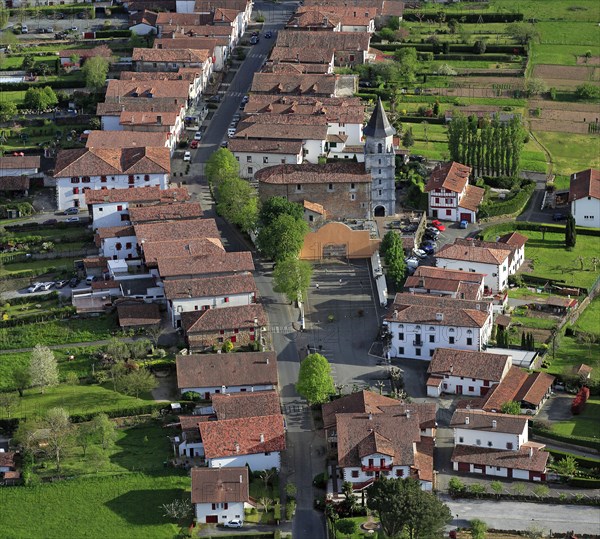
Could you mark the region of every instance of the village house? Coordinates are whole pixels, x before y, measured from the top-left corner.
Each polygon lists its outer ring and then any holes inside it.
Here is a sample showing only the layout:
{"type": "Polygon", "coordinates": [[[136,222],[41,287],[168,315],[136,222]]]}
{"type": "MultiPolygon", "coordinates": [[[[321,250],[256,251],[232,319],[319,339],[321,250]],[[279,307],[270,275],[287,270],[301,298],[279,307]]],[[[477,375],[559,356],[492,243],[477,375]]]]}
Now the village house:
{"type": "MultiPolygon", "coordinates": [[[[404,2],[400,0],[352,0],[351,9],[376,9],[376,15],[375,22],[376,28],[381,28],[393,22],[398,23],[402,20],[404,7],[404,2]]],[[[347,0],[305,0],[303,5],[307,8],[318,6],[320,9],[337,8],[342,8],[347,9],[349,6],[347,0]]]]}
{"type": "Polygon", "coordinates": [[[23,155],[17,156],[9,156],[0,156],[0,177],[13,177],[30,176],[38,174],[41,160],[40,156],[27,156],[23,155]]]}
{"type": "Polygon", "coordinates": [[[85,194],[85,203],[91,215],[93,229],[122,226],[131,224],[130,209],[150,206],[167,205],[184,202],[190,199],[187,189],[177,187],[162,190],[159,186],[153,187],[89,190],[85,194]]]}
{"type": "Polygon", "coordinates": [[[467,409],[456,409],[449,425],[454,430],[454,442],[455,446],[451,459],[454,471],[531,481],[546,481],[546,469],[549,453],[543,450],[544,444],[528,441],[528,419],[524,416],[494,413],[467,409]]]}
{"type": "Polygon", "coordinates": [[[135,112],[123,111],[120,116],[119,123],[122,130],[136,132],[162,132],[166,133],[169,139],[169,146],[176,145],[184,128],[184,124],[180,117],[177,113],[135,112]]]}
{"type": "Polygon", "coordinates": [[[384,320],[389,337],[388,357],[404,357],[429,361],[437,348],[442,347],[455,349],[480,351],[484,349],[490,337],[492,329],[492,302],[467,300],[416,294],[398,293],[384,320]]]}
{"type": "Polygon", "coordinates": [[[253,2],[249,0],[195,0],[193,12],[198,13],[203,13],[213,14],[212,23],[216,25],[222,24],[230,24],[236,29],[240,38],[251,22],[253,2]],[[236,22],[232,20],[232,13],[236,12],[236,22]]]}
{"type": "Polygon", "coordinates": [[[108,259],[132,259],[138,257],[136,237],[133,226],[129,225],[121,225],[112,227],[103,227],[97,230],[95,237],[95,242],[100,251],[100,255],[108,259]]]}
{"type": "Polygon", "coordinates": [[[174,328],[181,327],[181,313],[186,312],[210,309],[225,308],[256,303],[257,295],[257,288],[252,274],[237,273],[232,275],[219,276],[191,279],[168,280],[164,282],[165,293],[170,320],[174,328]]]}
{"type": "Polygon", "coordinates": [[[160,222],[194,219],[199,219],[204,215],[199,202],[189,202],[187,203],[173,203],[136,207],[129,208],[129,220],[134,225],[145,223],[160,222]]]}
{"type": "Polygon", "coordinates": [[[69,207],[79,207],[85,205],[85,193],[89,190],[101,190],[122,189],[147,186],[158,186],[162,189],[168,188],[170,175],[170,151],[166,148],[84,148],[61,150],[57,156],[54,173],[58,209],[63,210],[69,207]]]}
{"type": "Polygon", "coordinates": [[[133,34],[140,35],[145,35],[154,34],[157,32],[156,27],[158,12],[145,9],[134,13],[130,13],[129,18],[129,29],[133,34]]]}
{"type": "Polygon", "coordinates": [[[373,7],[335,6],[299,6],[286,25],[286,29],[317,31],[352,32],[364,32],[373,33],[375,30],[375,21],[377,9],[373,7]]]}
{"type": "Polygon", "coordinates": [[[301,63],[305,68],[305,73],[333,73],[334,67],[334,54],[332,49],[324,50],[319,48],[303,47],[284,47],[275,45],[271,51],[269,58],[269,62],[276,63],[301,63]],[[314,65],[317,70],[312,70],[314,65]]]}
{"type": "MultiPolygon", "coordinates": [[[[151,106],[159,106],[159,102],[153,100],[163,98],[170,98],[170,102],[176,105],[180,105],[185,102],[187,107],[189,92],[189,81],[183,80],[158,80],[146,81],[120,80],[110,79],[107,84],[107,88],[105,94],[105,102],[111,103],[125,104],[124,98],[133,98],[151,102],[151,106]]],[[[155,69],[158,71],[164,71],[161,69],[155,69]]],[[[148,51],[153,49],[142,49],[148,51]]]]}
{"type": "Polygon", "coordinates": [[[570,178],[569,199],[571,213],[575,220],[577,226],[596,228],[600,228],[600,170],[594,169],[588,169],[586,170],[572,174],[570,178]]]}
{"type": "Polygon", "coordinates": [[[192,351],[204,351],[215,346],[221,346],[226,342],[230,342],[237,347],[248,346],[257,341],[261,346],[265,344],[264,332],[268,323],[267,317],[262,305],[257,304],[234,306],[226,309],[211,309],[200,311],[181,312],[181,323],[185,333],[188,346],[192,351]]]}
{"type": "MultiPolygon", "coordinates": [[[[164,80],[188,80],[190,85],[188,94],[191,100],[196,100],[204,90],[208,80],[200,68],[190,67],[192,68],[185,68],[181,67],[175,71],[146,71],[142,72],[132,71],[125,71],[120,73],[120,80],[141,81],[164,80]]],[[[175,113],[179,113],[183,120],[183,114],[176,109],[167,112],[175,113]]],[[[129,112],[149,112],[147,111],[126,111],[129,112]]]]}
{"type": "Polygon", "coordinates": [[[192,13],[186,13],[177,11],[176,13],[170,12],[162,12],[158,13],[156,23],[159,37],[162,35],[164,26],[177,26],[182,27],[208,25],[212,19],[208,14],[192,13]]]}
{"type": "Polygon", "coordinates": [[[202,25],[194,25],[188,24],[184,25],[162,25],[159,37],[165,39],[172,39],[177,41],[181,38],[198,38],[196,37],[217,39],[220,44],[225,44],[229,50],[228,55],[237,45],[238,41],[238,37],[235,33],[235,29],[230,26],[219,26],[206,24],[202,25]]]}
{"type": "Polygon", "coordinates": [[[276,390],[278,385],[277,361],[275,352],[237,352],[233,353],[221,353],[176,355],[177,386],[181,394],[189,391],[197,393],[204,399],[209,400],[213,394],[264,391],[276,390]]]}
{"type": "Polygon", "coordinates": [[[172,154],[176,146],[175,141],[169,137],[169,133],[163,132],[121,131],[97,130],[93,130],[88,133],[86,144],[86,148],[111,148],[152,147],[168,147],[172,154]]]}
{"type": "Polygon", "coordinates": [[[281,196],[292,202],[303,204],[304,201],[320,204],[330,220],[342,220],[347,218],[364,219],[369,217],[371,202],[371,175],[365,171],[364,164],[349,162],[337,162],[318,165],[311,164],[295,165],[278,165],[260,170],[255,176],[259,183],[259,197],[263,202],[274,196],[281,196]]]}
{"type": "MultiPolygon", "coordinates": [[[[188,92],[184,98],[165,98],[141,99],[134,97],[118,97],[116,100],[103,103],[98,103],[96,107],[96,114],[100,117],[101,127],[102,131],[117,131],[122,130],[120,123],[120,116],[123,111],[137,112],[158,112],[177,113],[184,119],[187,108],[187,98],[188,92]]],[[[114,140],[119,141],[121,136],[117,133],[114,140]]],[[[131,140],[135,140],[133,134],[131,140]]]]}
{"type": "Polygon", "coordinates": [[[287,164],[300,164],[303,160],[303,140],[278,140],[235,137],[229,140],[228,148],[234,155],[240,164],[240,177],[247,179],[253,179],[255,174],[264,168],[271,167],[276,163],[287,164]]]}
{"type": "Polygon", "coordinates": [[[21,479],[21,473],[18,469],[17,460],[17,453],[14,451],[4,451],[3,448],[0,452],[0,483],[4,485],[13,485],[19,483],[21,479]]]}
{"type": "Polygon", "coordinates": [[[436,254],[436,265],[440,268],[471,272],[484,274],[485,294],[501,292],[507,288],[509,275],[515,274],[524,261],[524,246],[527,238],[517,233],[513,233],[502,237],[498,242],[487,242],[470,239],[455,239],[454,243],[445,245],[436,254]]]}
{"type": "MultiPolygon", "coordinates": [[[[12,200],[13,200],[19,197],[28,197],[31,184],[31,179],[27,176],[0,176],[0,193],[4,196],[12,200]]],[[[7,208],[4,210],[8,216],[9,215],[14,212],[19,216],[21,210],[7,208]]]]}
{"type": "Polygon", "coordinates": [[[478,300],[482,299],[484,294],[484,275],[476,273],[446,269],[428,266],[418,266],[412,276],[408,276],[405,282],[404,287],[405,292],[409,292],[415,294],[425,294],[449,297],[457,299],[478,300]]]}
{"type": "Polygon", "coordinates": [[[491,387],[501,382],[512,366],[512,356],[481,352],[443,348],[436,348],[428,366],[427,395],[431,397],[438,397],[444,394],[450,394],[474,396],[483,396],[489,391],[491,387]]]}
{"type": "MultiPolygon", "coordinates": [[[[226,253],[219,237],[206,237],[201,234],[203,230],[213,234],[213,224],[209,222],[200,226],[199,235],[177,240],[169,240],[165,238],[160,240],[145,241],[139,244],[140,251],[143,255],[145,266],[154,274],[158,276],[158,264],[160,260],[176,259],[177,264],[187,265],[189,261],[205,257],[216,257],[216,264],[222,259],[221,255],[226,253]]],[[[159,224],[168,224],[168,230],[174,230],[171,222],[158,223],[159,224]]],[[[162,276],[165,282],[168,280],[167,268],[162,276]]],[[[210,275],[210,267],[203,274],[210,275]]],[[[231,263],[238,259],[233,258],[231,263]]],[[[183,230],[187,231],[187,227],[183,230]]]]}
{"type": "Polygon", "coordinates": [[[193,254],[196,250],[192,246],[192,253],[187,256],[183,256],[167,259],[159,257],[157,260],[158,272],[164,281],[179,279],[188,279],[205,276],[229,275],[235,273],[242,273],[254,271],[255,267],[250,252],[219,252],[212,249],[208,252],[201,250],[199,255],[193,254]]]}
{"type": "MultiPolygon", "coordinates": [[[[136,224],[135,228],[137,239],[143,253],[144,252],[146,243],[171,241],[174,242],[182,242],[186,240],[212,238],[219,239],[219,233],[214,219],[201,219],[197,220],[186,220],[167,222],[145,223],[136,224]]],[[[194,256],[192,251],[188,256],[194,256]]]]}
{"type": "Polygon", "coordinates": [[[148,303],[141,301],[132,304],[129,299],[117,304],[117,315],[120,328],[134,329],[138,330],[153,327],[158,327],[161,323],[161,318],[159,305],[152,303],[148,303]]]}
{"type": "Polygon", "coordinates": [[[472,171],[471,167],[454,162],[441,164],[433,170],[424,190],[428,193],[428,214],[429,218],[458,222],[465,221],[472,223],[476,222],[477,212],[485,193],[484,189],[469,184],[469,177],[472,171]]]}
{"type": "Polygon", "coordinates": [[[154,48],[159,49],[184,48],[185,49],[202,49],[207,50],[212,54],[213,70],[218,72],[224,69],[226,62],[229,57],[229,45],[230,41],[228,37],[220,36],[210,37],[191,37],[180,32],[172,32],[170,38],[159,38],[154,40],[154,48]]]}
{"type": "Polygon", "coordinates": [[[134,70],[138,72],[153,71],[157,72],[176,71],[183,68],[188,68],[199,69],[201,72],[202,82],[201,87],[204,89],[212,72],[212,52],[205,49],[144,49],[134,48],[132,55],[134,70]]]}
{"type": "Polygon", "coordinates": [[[80,69],[88,58],[99,57],[110,60],[113,55],[112,50],[106,45],[101,45],[88,49],[67,49],[59,51],[60,64],[63,69],[80,69]]]}
{"type": "Polygon", "coordinates": [[[176,8],[176,4],[175,0],[125,0],[122,5],[131,13],[135,13],[147,10],[162,12],[174,12],[176,8]]]}
{"type": "Polygon", "coordinates": [[[196,522],[214,524],[220,523],[222,524],[234,519],[244,521],[244,509],[250,502],[249,487],[248,466],[238,467],[212,468],[194,467],[191,471],[191,501],[194,507],[194,515],[196,522]]]}
{"type": "Polygon", "coordinates": [[[255,417],[250,421],[246,418],[201,422],[199,427],[205,458],[209,468],[225,468],[235,466],[247,466],[254,471],[261,471],[273,468],[279,471],[281,467],[281,452],[286,449],[285,430],[285,422],[283,414],[255,417]]]}
{"type": "Polygon", "coordinates": [[[250,91],[253,94],[274,94],[278,95],[283,94],[304,95],[319,97],[333,97],[337,95],[337,90],[338,76],[331,74],[311,74],[289,73],[285,74],[277,73],[264,73],[258,72],[254,74],[250,91]]]}

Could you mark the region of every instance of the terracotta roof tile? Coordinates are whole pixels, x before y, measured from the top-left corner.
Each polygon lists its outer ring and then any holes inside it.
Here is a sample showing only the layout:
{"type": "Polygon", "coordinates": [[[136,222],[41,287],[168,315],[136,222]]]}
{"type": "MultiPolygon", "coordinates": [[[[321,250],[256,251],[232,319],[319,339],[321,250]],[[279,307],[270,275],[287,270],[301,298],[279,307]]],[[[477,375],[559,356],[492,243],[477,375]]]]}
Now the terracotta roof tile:
{"type": "Polygon", "coordinates": [[[458,462],[507,468],[540,472],[545,472],[549,453],[532,447],[530,457],[530,448],[525,444],[518,450],[514,451],[462,445],[455,446],[451,459],[452,462],[458,462]]]}
{"type": "MultiPolygon", "coordinates": [[[[164,260],[177,259],[178,263],[185,263],[182,259],[197,256],[207,256],[218,255],[225,252],[222,244],[219,238],[212,238],[202,237],[198,238],[179,240],[152,241],[144,242],[143,247],[143,254],[146,264],[156,266],[160,260],[164,260]]],[[[166,272],[163,277],[167,276],[166,272]]]]}
{"type": "Polygon", "coordinates": [[[30,189],[30,176],[0,176],[0,191],[22,191],[30,189]]]}
{"type": "Polygon", "coordinates": [[[72,49],[68,49],[59,51],[58,56],[61,58],[69,58],[74,55],[79,57],[80,59],[84,60],[88,58],[96,57],[111,58],[113,54],[112,50],[106,45],[100,45],[92,48],[72,49]]]}
{"type": "Polygon", "coordinates": [[[130,222],[137,224],[158,221],[164,221],[186,219],[198,219],[202,217],[203,213],[200,204],[196,202],[183,203],[161,204],[130,208],[129,209],[130,222]]]}
{"type": "Polygon", "coordinates": [[[492,388],[485,397],[482,404],[485,411],[496,411],[500,410],[503,404],[510,401],[524,402],[534,406],[538,406],[552,385],[555,379],[553,376],[540,372],[529,374],[524,370],[517,367],[513,366],[501,382],[492,388]]]}
{"type": "Polygon", "coordinates": [[[150,10],[145,9],[129,15],[129,22],[130,26],[141,24],[145,24],[151,26],[156,26],[156,24],[158,13],[150,10]]]}
{"type": "Polygon", "coordinates": [[[281,73],[255,73],[251,87],[251,92],[257,92],[275,94],[321,95],[330,96],[334,96],[336,89],[336,76],[332,74],[295,74],[291,73],[285,75],[281,73]]]}
{"type": "Polygon", "coordinates": [[[191,471],[191,499],[193,504],[208,503],[225,503],[248,502],[250,498],[249,493],[249,480],[248,467],[224,467],[218,468],[194,467],[191,471]]]}
{"type": "Polygon", "coordinates": [[[304,209],[325,216],[326,212],[324,208],[321,204],[316,203],[305,200],[303,200],[303,205],[304,209]]]}
{"type": "Polygon", "coordinates": [[[238,127],[235,137],[257,138],[290,140],[294,141],[311,140],[326,140],[328,127],[326,122],[319,125],[315,125],[310,123],[275,122],[272,124],[255,121],[248,122],[244,121],[238,127]]]}
{"type": "Polygon", "coordinates": [[[7,171],[13,169],[39,169],[41,160],[40,156],[4,156],[0,158],[0,170],[7,171]]]}
{"type": "Polygon", "coordinates": [[[4,452],[0,452],[0,467],[5,467],[14,468],[16,465],[16,452],[12,451],[6,451],[4,452]]]}
{"type": "Polygon", "coordinates": [[[119,326],[124,327],[158,325],[161,321],[159,306],[157,304],[147,303],[142,304],[120,305],[117,306],[117,312],[119,320],[119,326]]]}
{"type": "Polygon", "coordinates": [[[170,131],[170,128],[176,125],[179,117],[179,114],[175,112],[140,112],[124,111],[120,113],[119,122],[121,126],[163,126],[165,131],[170,131]]]}
{"type": "MultiPolygon", "coordinates": [[[[187,93],[185,97],[163,97],[148,99],[142,99],[135,97],[118,97],[107,102],[97,104],[96,109],[96,114],[100,116],[119,116],[123,110],[144,112],[142,111],[154,111],[177,112],[181,113],[182,109],[187,108],[187,93]]],[[[121,131],[109,131],[117,136],[121,131]]],[[[132,83],[137,81],[128,81],[132,83]]]]}
{"type": "MultiPolygon", "coordinates": [[[[178,355],[176,359],[177,379],[177,384],[180,389],[222,386],[230,387],[248,385],[277,385],[278,381],[276,353],[272,352],[234,352],[236,353],[178,355]]],[[[233,308],[224,308],[212,310],[216,311],[226,311],[233,308]]]]}
{"type": "Polygon", "coordinates": [[[493,382],[500,382],[508,364],[510,367],[511,361],[511,357],[507,355],[494,354],[483,352],[460,350],[444,348],[437,348],[432,357],[427,372],[432,375],[450,375],[481,380],[487,380],[493,382]]]}
{"type": "Polygon", "coordinates": [[[416,451],[415,453],[413,471],[419,480],[432,482],[434,474],[433,461],[435,443],[433,438],[429,437],[422,437],[420,441],[416,443],[416,451]]]}
{"type": "Polygon", "coordinates": [[[456,409],[450,422],[450,427],[471,430],[506,433],[513,434],[521,434],[527,426],[528,422],[528,417],[523,415],[516,415],[497,413],[492,413],[480,410],[456,409]]]}
{"type": "Polygon", "coordinates": [[[441,248],[436,254],[436,258],[441,259],[445,258],[448,259],[468,261],[497,265],[502,263],[510,257],[512,251],[508,244],[505,248],[500,244],[489,242],[481,242],[461,240],[455,240],[454,244],[448,244],[441,248]]]}
{"type": "Polygon", "coordinates": [[[587,197],[591,197],[595,199],[600,199],[600,170],[596,169],[588,169],[574,174],[570,176],[569,202],[587,197]]]}
{"type": "Polygon", "coordinates": [[[279,140],[257,139],[248,139],[237,137],[230,139],[228,147],[231,152],[250,153],[267,153],[293,155],[300,155],[303,147],[301,140],[279,140]]]}
{"type": "Polygon", "coordinates": [[[157,21],[157,25],[164,26],[181,25],[186,26],[205,25],[211,20],[206,14],[196,13],[182,13],[162,12],[158,14],[157,21]]]}
{"type": "Polygon", "coordinates": [[[455,162],[443,164],[435,168],[431,174],[426,186],[425,191],[427,192],[438,189],[446,189],[458,193],[462,192],[468,182],[468,178],[472,171],[471,167],[455,162]]]}
{"type": "Polygon", "coordinates": [[[171,62],[203,63],[210,58],[209,51],[205,49],[161,49],[133,48],[132,59],[135,62],[171,62]]]}
{"type": "Polygon", "coordinates": [[[86,143],[86,148],[111,148],[150,147],[157,147],[166,146],[168,140],[168,134],[164,132],[121,131],[104,131],[94,130],[89,133],[86,143]]]}
{"type": "Polygon", "coordinates": [[[129,225],[120,225],[122,226],[108,227],[103,227],[99,229],[96,233],[97,238],[100,240],[108,238],[135,236],[135,233],[133,227],[129,225]]]}
{"type": "Polygon", "coordinates": [[[458,204],[459,208],[464,208],[473,211],[477,211],[484,197],[485,193],[485,189],[471,185],[467,185],[465,193],[458,204]]]}
{"type": "Polygon", "coordinates": [[[333,51],[314,47],[282,47],[276,45],[272,50],[269,58],[271,61],[308,63],[329,64],[333,61],[333,51]]]}
{"type": "Polygon", "coordinates": [[[96,204],[120,202],[130,202],[135,203],[150,202],[159,202],[165,204],[172,202],[182,202],[190,199],[190,195],[186,188],[176,188],[162,189],[157,186],[125,189],[90,190],[86,191],[86,204],[96,204]]]}
{"type": "Polygon", "coordinates": [[[552,386],[555,380],[555,377],[543,372],[536,372],[529,375],[526,381],[519,390],[515,398],[519,402],[524,402],[536,406],[540,404],[552,386]]]}
{"type": "Polygon", "coordinates": [[[277,391],[258,391],[254,392],[225,393],[213,394],[211,398],[211,404],[219,420],[249,418],[272,415],[276,415],[281,413],[281,407],[277,391]]]}
{"type": "Polygon", "coordinates": [[[235,306],[225,308],[213,309],[208,309],[203,311],[181,312],[182,325],[188,334],[211,332],[215,331],[224,330],[259,328],[266,326],[268,322],[266,314],[262,305],[254,304],[249,305],[235,306]]]}
{"type": "MultiPolygon", "coordinates": [[[[229,44],[234,32],[233,27],[229,25],[197,24],[187,24],[177,25],[168,25],[166,24],[161,26],[162,31],[161,36],[167,38],[173,38],[174,34],[176,40],[178,36],[193,37],[226,38],[229,44]]],[[[209,18],[206,22],[211,22],[213,18],[209,18]]]]}
{"type": "Polygon", "coordinates": [[[169,280],[164,282],[165,297],[170,300],[190,298],[201,298],[223,296],[229,296],[237,294],[257,294],[257,289],[254,277],[250,274],[237,273],[232,275],[208,277],[197,279],[185,279],[169,280]]]}
{"type": "MultiPolygon", "coordinates": [[[[214,38],[200,37],[189,37],[184,35],[175,39],[171,38],[163,38],[155,39],[154,44],[154,48],[163,49],[179,48],[192,49],[202,49],[207,50],[213,55],[215,47],[219,46],[219,40],[214,38]]],[[[176,74],[180,75],[182,74],[181,67],[176,74]]],[[[120,78],[124,78],[122,74],[120,78]]],[[[181,33],[176,35],[181,36],[181,33]]]]}
{"type": "Polygon", "coordinates": [[[335,426],[335,415],[341,413],[381,413],[384,407],[395,406],[400,402],[388,397],[382,396],[374,392],[362,390],[336,399],[322,405],[322,411],[324,428],[330,428],[335,426]]]}
{"type": "Polygon", "coordinates": [[[246,11],[248,4],[248,0],[196,0],[195,2],[194,11],[198,13],[211,12],[217,8],[229,9],[236,10],[238,13],[246,11]]]}
{"type": "Polygon", "coordinates": [[[363,163],[355,163],[342,161],[337,163],[315,164],[308,163],[296,165],[277,165],[270,167],[264,168],[256,173],[255,178],[260,182],[270,184],[316,184],[339,183],[370,183],[372,179],[370,174],[366,172],[363,163]]]}
{"type": "Polygon", "coordinates": [[[284,422],[284,415],[277,415],[254,417],[251,422],[246,418],[201,423],[199,427],[205,452],[205,458],[211,459],[269,452],[280,452],[286,449],[284,422]]]}
{"type": "Polygon", "coordinates": [[[519,248],[525,245],[529,238],[517,232],[511,232],[504,235],[497,239],[498,243],[502,243],[519,248]]]}
{"type": "Polygon", "coordinates": [[[414,276],[423,277],[429,277],[439,279],[461,281],[477,283],[481,283],[486,275],[482,273],[468,272],[457,270],[427,266],[419,266],[415,271],[414,276]]]}
{"type": "MultiPolygon", "coordinates": [[[[105,96],[107,101],[111,100],[116,101],[123,97],[132,97],[137,99],[176,98],[187,99],[189,95],[189,82],[184,80],[168,80],[138,81],[109,80],[105,96]]],[[[153,49],[143,49],[147,51],[153,49]]]]}
{"type": "Polygon", "coordinates": [[[168,259],[159,259],[158,264],[160,275],[167,278],[172,277],[196,276],[240,272],[254,271],[255,267],[253,261],[251,252],[226,252],[219,255],[193,256],[184,258],[168,259]]]}
{"type": "Polygon", "coordinates": [[[214,219],[199,219],[195,220],[190,220],[150,223],[135,224],[136,235],[140,243],[143,242],[164,241],[169,238],[177,238],[178,240],[212,238],[219,238],[219,233],[214,219]]]}
{"type": "Polygon", "coordinates": [[[370,40],[370,34],[366,32],[308,32],[300,30],[288,29],[279,32],[277,36],[277,47],[318,48],[332,52],[349,51],[368,51],[370,40]]]}

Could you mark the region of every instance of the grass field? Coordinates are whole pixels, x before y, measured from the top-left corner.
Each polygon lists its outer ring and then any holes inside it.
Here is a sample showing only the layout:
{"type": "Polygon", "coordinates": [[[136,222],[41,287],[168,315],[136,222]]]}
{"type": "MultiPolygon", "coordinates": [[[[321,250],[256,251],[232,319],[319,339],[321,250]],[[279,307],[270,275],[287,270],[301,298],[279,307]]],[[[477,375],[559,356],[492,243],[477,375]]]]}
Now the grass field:
{"type": "Polygon", "coordinates": [[[575,325],[575,328],[580,331],[597,335],[600,335],[600,297],[596,297],[587,307],[579,317],[575,325]]]}
{"type": "Polygon", "coordinates": [[[28,539],[34,537],[43,537],[49,539],[62,539],[66,537],[80,537],[104,539],[171,539],[177,535],[180,528],[164,516],[160,506],[176,499],[189,498],[190,479],[185,475],[176,475],[171,470],[168,475],[155,475],[133,474],[93,479],[79,479],[39,485],[34,487],[8,487],[0,489],[0,503],[2,507],[3,525],[2,535],[8,539],[28,539]],[[31,517],[35,507],[35,518],[31,517]]]}
{"type": "Polygon", "coordinates": [[[35,270],[37,275],[46,272],[50,268],[54,268],[54,270],[68,270],[72,271],[74,258],[55,258],[57,259],[36,260],[25,262],[21,262],[10,264],[5,264],[0,272],[0,276],[20,274],[29,270],[35,270]]]}
{"type": "Polygon", "coordinates": [[[589,398],[583,411],[579,416],[574,417],[570,420],[553,423],[551,429],[555,433],[566,436],[572,436],[596,440],[600,439],[600,431],[598,428],[598,419],[600,416],[600,399],[594,398],[589,398]]]}
{"type": "Polygon", "coordinates": [[[596,168],[600,168],[600,138],[596,135],[582,135],[553,132],[536,132],[535,135],[551,154],[555,163],[554,172],[556,174],[568,175],[591,167],[596,168]]]}
{"type": "MultiPolygon", "coordinates": [[[[18,404],[12,412],[12,417],[21,417],[42,416],[49,409],[53,407],[63,407],[72,415],[101,413],[136,407],[154,402],[149,395],[139,398],[127,396],[113,391],[110,382],[103,385],[71,385],[61,384],[55,388],[47,389],[43,395],[39,389],[30,389],[25,391],[25,396],[19,399],[18,404]]],[[[5,417],[7,411],[0,409],[0,417],[5,417]]]]}
{"type": "Polygon", "coordinates": [[[57,344],[80,343],[107,339],[111,338],[113,330],[117,329],[115,316],[102,316],[94,318],[43,322],[33,325],[29,325],[0,329],[0,350],[9,350],[23,348],[31,348],[38,344],[53,345],[57,344]]]}
{"type": "Polygon", "coordinates": [[[589,259],[592,254],[600,252],[600,238],[589,236],[578,236],[576,247],[569,251],[564,247],[564,233],[546,233],[542,241],[542,232],[526,231],[522,233],[530,238],[525,247],[525,257],[533,262],[533,269],[529,274],[536,276],[564,281],[566,285],[570,285],[588,288],[595,282],[598,276],[590,265],[589,259]],[[583,271],[578,259],[581,255],[585,259],[583,271]]]}
{"type": "Polygon", "coordinates": [[[541,318],[530,317],[522,316],[512,316],[511,319],[513,323],[517,322],[521,323],[523,327],[527,328],[544,329],[553,329],[557,324],[556,320],[541,318]]]}
{"type": "Polygon", "coordinates": [[[559,340],[556,349],[555,358],[552,360],[552,343],[550,343],[550,351],[547,357],[550,358],[551,366],[545,370],[550,374],[572,374],[573,367],[577,367],[581,364],[584,363],[593,367],[591,378],[595,380],[600,380],[600,366],[598,360],[600,356],[600,344],[587,344],[579,343],[575,337],[569,337],[562,335],[559,340]]]}

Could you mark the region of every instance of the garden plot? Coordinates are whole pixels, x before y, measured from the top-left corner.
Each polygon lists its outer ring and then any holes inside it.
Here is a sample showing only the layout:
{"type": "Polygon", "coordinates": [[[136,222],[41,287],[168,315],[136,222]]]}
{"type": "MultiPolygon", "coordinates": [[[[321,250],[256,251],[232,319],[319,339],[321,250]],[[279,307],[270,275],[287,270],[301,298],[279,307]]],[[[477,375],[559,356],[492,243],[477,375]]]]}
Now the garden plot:
{"type": "Polygon", "coordinates": [[[600,68],[592,66],[564,66],[543,64],[535,66],[533,73],[534,77],[543,79],[549,87],[560,89],[574,90],[578,86],[584,83],[589,83],[600,84],[600,68]]]}
{"type": "Polygon", "coordinates": [[[548,101],[533,100],[529,102],[530,116],[530,126],[533,131],[546,131],[563,132],[585,134],[589,133],[589,125],[594,124],[600,121],[600,116],[597,105],[591,104],[548,101]]]}

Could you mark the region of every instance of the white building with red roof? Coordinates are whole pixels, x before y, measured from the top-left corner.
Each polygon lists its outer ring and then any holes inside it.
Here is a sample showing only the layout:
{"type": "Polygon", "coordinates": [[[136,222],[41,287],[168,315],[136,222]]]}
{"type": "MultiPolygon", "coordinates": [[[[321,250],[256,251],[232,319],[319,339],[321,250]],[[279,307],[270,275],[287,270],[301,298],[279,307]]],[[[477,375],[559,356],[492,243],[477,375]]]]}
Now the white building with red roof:
{"type": "Polygon", "coordinates": [[[587,170],[575,173],[570,177],[569,199],[572,214],[575,219],[577,226],[600,228],[600,170],[594,169],[587,169],[587,170]]]}

